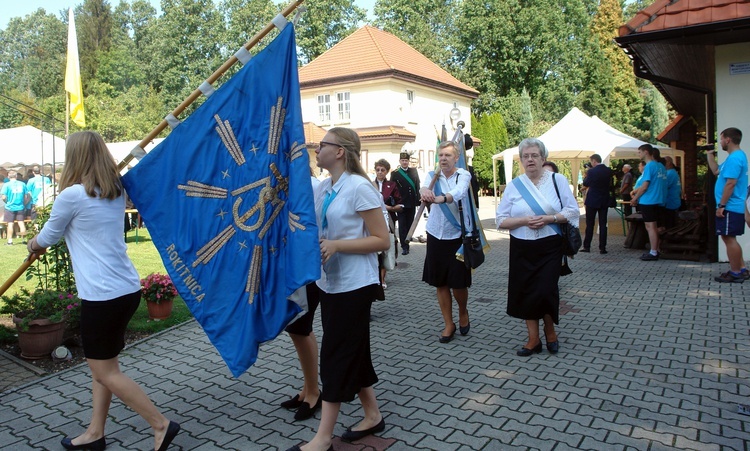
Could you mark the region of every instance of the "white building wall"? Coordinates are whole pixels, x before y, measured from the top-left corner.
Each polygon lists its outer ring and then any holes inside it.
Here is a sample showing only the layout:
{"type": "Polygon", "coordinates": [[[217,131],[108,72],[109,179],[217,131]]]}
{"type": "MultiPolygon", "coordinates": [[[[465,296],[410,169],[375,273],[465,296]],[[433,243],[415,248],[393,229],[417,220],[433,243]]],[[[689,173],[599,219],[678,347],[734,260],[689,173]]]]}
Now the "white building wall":
{"type": "MultiPolygon", "coordinates": [[[[717,119],[717,142],[719,133],[726,128],[735,127],[741,130],[743,134],[743,140],[741,146],[750,160],[750,46],[747,42],[716,47],[716,97],[717,119]],[[735,74],[732,73],[732,64],[742,63],[747,70],[742,71],[735,68],[735,74]]],[[[743,249],[743,256],[747,262],[750,257],[750,231],[746,230],[745,234],[737,238],[743,249]]],[[[719,261],[728,261],[725,246],[720,238],[719,243],[719,261]]],[[[727,153],[719,150],[719,161],[723,162],[727,153]]]]}
{"type": "Polygon", "coordinates": [[[455,103],[461,112],[461,120],[466,123],[465,131],[470,133],[470,98],[461,96],[395,79],[384,79],[305,89],[301,91],[301,101],[303,120],[327,129],[336,126],[355,128],[394,126],[403,127],[416,135],[415,141],[404,144],[391,145],[385,142],[369,143],[363,146],[363,164],[368,172],[373,172],[373,163],[383,157],[395,168],[398,164],[399,152],[406,151],[411,153],[418,166],[425,166],[432,170],[437,137],[444,121],[448,130],[448,139],[452,138],[455,130],[451,125],[449,114],[455,103]],[[335,93],[346,90],[350,92],[351,115],[349,120],[338,121],[335,93]],[[320,121],[317,96],[322,94],[331,94],[331,121],[320,121]],[[413,103],[408,101],[407,91],[413,91],[413,103]]]}

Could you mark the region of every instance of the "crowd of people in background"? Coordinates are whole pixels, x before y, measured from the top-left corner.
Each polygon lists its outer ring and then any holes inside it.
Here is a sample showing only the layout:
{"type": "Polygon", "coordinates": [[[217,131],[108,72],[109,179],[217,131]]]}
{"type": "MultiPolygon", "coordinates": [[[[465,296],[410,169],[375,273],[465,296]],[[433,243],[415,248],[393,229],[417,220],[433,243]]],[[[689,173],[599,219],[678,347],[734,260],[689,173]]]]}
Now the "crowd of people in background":
{"type": "MultiPolygon", "coordinates": [[[[294,419],[301,422],[322,411],[318,430],[310,442],[286,451],[329,450],[341,403],[360,398],[363,418],[342,434],[343,441],[354,441],[386,429],[373,386],[379,381],[372,362],[369,323],[372,302],[383,298],[388,256],[400,244],[403,255],[409,255],[409,234],[419,202],[430,207],[422,280],[435,288],[438,307],[444,324],[437,341],[444,344],[470,332],[468,301],[473,272],[455,257],[461,248],[464,224],[475,220],[462,203],[478,203],[472,173],[458,166],[460,149],[452,140],[440,143],[436,170],[420,178],[407,153],[400,153],[399,166],[394,172],[384,158],[374,163],[375,176],[372,180],[360,164],[361,143],[355,130],[338,127],[329,130],[316,151],[316,164],[331,176],[320,182],[311,173],[322,267],[321,279],[306,286],[309,310],[286,328],[297,350],[304,381],[302,389],[280,405],[295,411],[294,419]],[[318,348],[312,325],[319,304],[323,334],[318,366],[318,348]],[[453,314],[453,300],[458,306],[458,321],[453,314]]],[[[147,420],[153,429],[155,448],[165,450],[181,427],[163,416],[134,382],[120,372],[118,364],[126,324],[140,298],[140,286],[118,233],[126,199],[113,162],[100,136],[89,131],[70,136],[61,186],[69,188],[60,194],[46,226],[28,244],[28,252],[41,254],[64,235],[70,247],[79,290],[84,303],[82,322],[83,346],[93,378],[93,410],[91,423],[81,435],[62,439],[65,449],[105,449],[104,426],[111,397],[115,394],[147,420]],[[120,274],[107,276],[123,283],[114,291],[105,291],[98,280],[90,279],[92,265],[105,263],[117,262],[120,274]],[[93,249],[73,225],[106,232],[109,254],[93,249]],[[88,179],[93,167],[100,167],[97,178],[88,179]],[[80,211],[79,204],[87,204],[90,211],[80,211]]],[[[524,172],[508,184],[496,212],[496,227],[510,232],[507,315],[525,321],[527,338],[516,354],[524,358],[542,352],[540,320],[548,353],[556,354],[560,348],[556,326],[560,319],[559,279],[565,268],[563,245],[566,227],[579,228],[580,212],[576,198],[555,164],[547,160],[548,152],[542,141],[527,137],[518,146],[524,172]]],[[[607,212],[618,192],[627,206],[636,206],[643,217],[651,248],[639,258],[645,261],[659,260],[659,227],[674,227],[683,196],[672,157],[661,158],[658,149],[646,143],[637,150],[642,159],[637,180],[626,163],[618,191],[613,182],[613,171],[593,154],[584,181],[587,225],[582,252],[590,252],[597,214],[599,218],[599,252],[607,254],[607,212]]],[[[750,223],[747,201],[748,161],[740,147],[741,131],[731,128],[721,132],[720,147],[730,155],[719,166],[709,150],[707,163],[716,176],[716,232],[726,244],[731,269],[715,278],[718,282],[742,282],[750,277],[736,239],[750,223]]],[[[4,221],[19,224],[23,237],[25,221],[35,215],[54,183],[34,166],[23,183],[16,171],[8,171],[0,192],[4,207],[4,221]]],[[[8,228],[8,244],[12,243],[13,228],[8,228]]]]}
{"type": "Polygon", "coordinates": [[[7,238],[7,245],[13,245],[14,234],[26,245],[26,223],[36,219],[38,208],[50,203],[54,195],[54,186],[49,176],[41,174],[40,167],[36,165],[29,169],[25,177],[16,170],[0,168],[0,206],[3,212],[1,233],[3,238],[7,238]]]}

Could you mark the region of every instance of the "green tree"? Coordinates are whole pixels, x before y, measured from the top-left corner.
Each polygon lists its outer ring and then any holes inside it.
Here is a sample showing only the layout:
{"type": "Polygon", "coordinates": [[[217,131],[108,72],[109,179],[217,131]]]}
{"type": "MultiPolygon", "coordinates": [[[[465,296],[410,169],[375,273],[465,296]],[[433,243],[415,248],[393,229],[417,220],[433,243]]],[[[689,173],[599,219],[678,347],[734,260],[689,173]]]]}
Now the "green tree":
{"type": "Polygon", "coordinates": [[[75,19],[78,42],[81,77],[85,94],[88,83],[94,79],[101,56],[111,48],[113,23],[111,9],[108,0],[84,0],[83,4],[75,9],[75,19]]]}
{"type": "Polygon", "coordinates": [[[596,85],[590,85],[604,94],[605,101],[600,102],[599,110],[587,112],[597,115],[603,120],[618,129],[622,129],[628,124],[633,124],[637,123],[642,113],[642,103],[636,83],[636,78],[633,72],[631,62],[627,56],[616,44],[614,40],[618,33],[618,28],[623,22],[623,12],[619,0],[602,0],[591,24],[592,34],[604,57],[608,63],[599,65],[603,73],[600,79],[596,80],[596,85]]]}
{"type": "Polygon", "coordinates": [[[307,12],[301,16],[297,33],[297,43],[303,63],[311,61],[356,30],[360,21],[365,21],[367,11],[355,5],[353,0],[321,0],[307,4],[307,12]]]}
{"type": "Polygon", "coordinates": [[[225,33],[223,18],[211,0],[162,0],[163,15],[156,20],[150,21],[148,28],[148,35],[153,33],[152,40],[145,45],[144,53],[151,56],[146,68],[148,79],[158,92],[162,92],[167,103],[175,106],[180,103],[220,66],[223,61],[221,57],[221,39],[225,33]]]}
{"type": "Polygon", "coordinates": [[[475,149],[473,164],[474,170],[482,188],[488,188],[492,186],[493,182],[493,169],[492,156],[508,147],[508,134],[502,117],[500,113],[495,112],[476,117],[473,114],[471,119],[472,127],[472,134],[481,140],[481,145],[475,149]]]}
{"type": "Polygon", "coordinates": [[[13,89],[24,92],[29,96],[44,98],[62,92],[66,50],[66,27],[59,19],[40,8],[23,18],[12,18],[5,30],[0,30],[0,83],[4,90],[13,89]]]}
{"type": "MultiPolygon", "coordinates": [[[[270,0],[225,0],[220,4],[220,9],[228,25],[226,31],[226,36],[224,40],[228,54],[233,54],[242,46],[247,42],[258,32],[266,26],[275,15],[279,12],[279,8],[270,0]]],[[[257,53],[263,46],[258,44],[251,52],[257,53]]],[[[275,34],[271,34],[268,36],[275,36],[275,34]]]]}
{"type": "Polygon", "coordinates": [[[452,47],[455,36],[455,18],[454,9],[457,3],[453,0],[378,0],[374,6],[375,25],[395,35],[437,64],[447,68],[453,59],[452,47]]]}

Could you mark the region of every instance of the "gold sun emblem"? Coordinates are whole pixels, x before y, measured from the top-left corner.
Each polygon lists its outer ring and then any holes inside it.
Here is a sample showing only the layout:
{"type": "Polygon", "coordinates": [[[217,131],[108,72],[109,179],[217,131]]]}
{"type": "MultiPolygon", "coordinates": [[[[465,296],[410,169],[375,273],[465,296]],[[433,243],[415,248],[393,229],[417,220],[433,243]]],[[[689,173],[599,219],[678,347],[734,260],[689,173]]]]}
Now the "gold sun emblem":
{"type": "MultiPolygon", "coordinates": [[[[177,186],[189,197],[224,199],[229,200],[231,204],[232,223],[223,229],[196,252],[196,260],[192,263],[192,267],[210,262],[238,232],[257,232],[260,239],[264,238],[272,225],[283,210],[286,203],[279,195],[283,191],[288,198],[289,180],[282,175],[275,163],[270,163],[269,168],[272,174],[232,190],[191,180],[177,186]],[[248,209],[242,210],[243,204],[247,201],[253,202],[248,209]],[[272,212],[266,220],[267,210],[272,212]]],[[[215,114],[214,118],[217,124],[215,128],[227,151],[238,166],[242,166],[246,161],[245,155],[242,151],[230,122],[215,114]]],[[[271,155],[277,155],[284,123],[286,111],[282,106],[282,97],[278,97],[276,104],[271,109],[267,153],[271,155]]],[[[248,272],[245,290],[249,295],[248,303],[252,303],[260,288],[263,246],[255,245],[252,250],[251,264],[248,272]]],[[[304,154],[305,145],[294,142],[289,150],[284,154],[291,162],[304,154]]],[[[288,223],[292,232],[307,229],[299,220],[299,216],[290,211],[288,215],[288,223]]],[[[248,243],[244,240],[238,244],[240,252],[248,248],[248,243]]],[[[222,179],[231,179],[228,169],[222,172],[222,179]]],[[[219,216],[223,219],[227,212],[220,206],[219,216]]],[[[250,151],[255,155],[259,149],[252,143],[250,151]]]]}

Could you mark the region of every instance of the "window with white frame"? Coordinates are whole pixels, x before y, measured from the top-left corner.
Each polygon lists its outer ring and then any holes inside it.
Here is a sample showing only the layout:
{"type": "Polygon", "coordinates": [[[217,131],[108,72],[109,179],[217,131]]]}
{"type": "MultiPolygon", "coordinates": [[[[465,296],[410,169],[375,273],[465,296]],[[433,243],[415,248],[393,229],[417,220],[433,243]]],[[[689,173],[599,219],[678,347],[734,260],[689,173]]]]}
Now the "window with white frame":
{"type": "Polygon", "coordinates": [[[322,94],[317,96],[319,117],[319,121],[326,123],[330,122],[331,118],[330,94],[322,94]]]}
{"type": "Polygon", "coordinates": [[[346,121],[350,120],[350,94],[349,90],[344,92],[336,92],[337,110],[337,117],[338,121],[346,121]]]}
{"type": "Polygon", "coordinates": [[[406,91],[407,97],[407,103],[410,105],[412,105],[414,101],[414,91],[412,90],[408,90],[406,91]]]}

